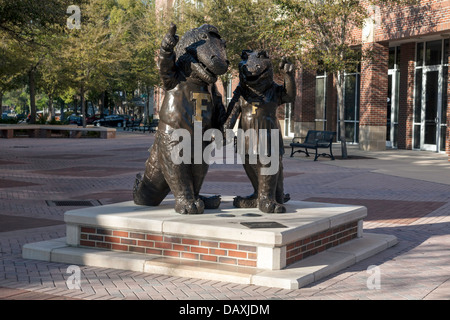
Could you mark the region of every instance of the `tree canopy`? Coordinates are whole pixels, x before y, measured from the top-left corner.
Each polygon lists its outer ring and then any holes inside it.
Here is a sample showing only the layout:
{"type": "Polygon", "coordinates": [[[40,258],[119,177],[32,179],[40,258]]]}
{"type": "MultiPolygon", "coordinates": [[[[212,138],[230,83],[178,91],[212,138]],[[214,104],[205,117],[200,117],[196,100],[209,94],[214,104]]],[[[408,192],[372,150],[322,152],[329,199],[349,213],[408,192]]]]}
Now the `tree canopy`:
{"type": "MultiPolygon", "coordinates": [[[[63,103],[80,101],[84,114],[86,110],[86,99],[114,97],[121,91],[126,98],[136,91],[149,98],[151,87],[159,84],[156,55],[160,42],[171,21],[176,23],[180,34],[191,28],[207,23],[215,25],[227,43],[228,57],[231,63],[229,72],[221,78],[225,87],[230,75],[236,72],[242,49],[264,48],[275,61],[286,55],[303,67],[321,68],[338,77],[346,70],[354,69],[363,57],[361,50],[355,50],[360,39],[352,39],[351,35],[354,28],[362,28],[370,15],[367,9],[369,5],[400,5],[413,3],[418,0],[326,0],[174,0],[174,6],[160,11],[152,0],[0,0],[0,95],[11,90],[25,87],[29,94],[32,118],[35,118],[36,108],[35,97],[37,92],[46,94],[49,98],[49,111],[53,101],[59,99],[63,103]],[[70,28],[67,21],[71,13],[68,7],[74,5],[80,9],[81,17],[78,28],[70,28]]],[[[338,82],[338,91],[342,89],[342,82],[338,82]]]]}
{"type": "Polygon", "coordinates": [[[34,122],[36,115],[35,94],[41,92],[49,97],[49,111],[52,110],[52,102],[57,99],[64,102],[81,101],[83,115],[86,113],[85,102],[87,97],[110,95],[111,98],[117,91],[133,93],[137,89],[147,90],[158,82],[155,57],[157,29],[154,1],[130,0],[14,0],[0,0],[0,96],[7,91],[22,87],[30,94],[31,117],[34,122]],[[71,28],[68,22],[71,12],[69,6],[78,8],[80,13],[79,28],[71,28]]]}

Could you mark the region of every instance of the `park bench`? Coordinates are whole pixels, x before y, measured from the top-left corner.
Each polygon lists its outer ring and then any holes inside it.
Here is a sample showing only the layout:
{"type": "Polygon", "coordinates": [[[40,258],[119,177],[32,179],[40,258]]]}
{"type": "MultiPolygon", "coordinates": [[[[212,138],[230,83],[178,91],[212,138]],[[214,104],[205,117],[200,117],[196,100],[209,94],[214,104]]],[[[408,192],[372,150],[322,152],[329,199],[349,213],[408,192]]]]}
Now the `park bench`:
{"type": "Polygon", "coordinates": [[[322,156],[326,156],[331,158],[331,160],[335,160],[332,151],[332,145],[336,132],[327,131],[323,131],[309,130],[303,144],[300,137],[294,137],[290,145],[292,149],[290,157],[293,157],[294,154],[298,152],[302,152],[306,154],[307,157],[309,157],[308,149],[312,149],[315,150],[315,157],[314,161],[317,161],[318,157],[322,156]],[[329,153],[319,153],[317,149],[329,149],[329,153]],[[294,151],[294,148],[301,148],[298,150],[294,151]]]}
{"type": "Polygon", "coordinates": [[[140,127],[143,129],[144,133],[147,131],[152,132],[156,132],[156,128],[158,127],[159,121],[158,119],[154,119],[148,124],[140,127]]]}
{"type": "Polygon", "coordinates": [[[128,121],[125,128],[124,129],[124,130],[133,131],[139,130],[142,120],[133,120],[129,122],[128,121]]]}

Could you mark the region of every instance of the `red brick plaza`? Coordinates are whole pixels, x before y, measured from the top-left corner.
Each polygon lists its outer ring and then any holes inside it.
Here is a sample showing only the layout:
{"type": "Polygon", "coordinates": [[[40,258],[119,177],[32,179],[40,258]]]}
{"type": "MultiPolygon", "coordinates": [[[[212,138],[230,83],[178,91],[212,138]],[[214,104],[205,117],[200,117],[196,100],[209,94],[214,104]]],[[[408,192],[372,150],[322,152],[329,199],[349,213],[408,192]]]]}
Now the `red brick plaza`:
{"type": "MultiPolygon", "coordinates": [[[[363,227],[366,232],[396,235],[399,241],[396,246],[303,288],[291,290],[136,272],[114,269],[80,266],[81,289],[69,288],[67,281],[71,275],[67,264],[22,259],[22,246],[28,243],[64,237],[66,230],[63,218],[64,212],[89,206],[130,201],[135,174],[142,171],[155,134],[118,131],[116,139],[17,138],[0,140],[0,299],[98,299],[185,300],[275,299],[450,299],[450,256],[448,252],[450,241],[450,165],[445,154],[404,150],[362,151],[354,145],[349,148],[350,160],[339,160],[339,144],[335,145],[337,160],[322,158],[317,161],[297,154],[292,158],[287,154],[283,160],[285,175],[285,190],[296,200],[364,205],[369,209],[363,227]],[[370,289],[368,266],[377,266],[380,274],[380,288],[370,289]]],[[[246,195],[253,192],[241,164],[225,165],[213,164],[210,169],[203,187],[204,192],[225,195],[246,195]]]]}

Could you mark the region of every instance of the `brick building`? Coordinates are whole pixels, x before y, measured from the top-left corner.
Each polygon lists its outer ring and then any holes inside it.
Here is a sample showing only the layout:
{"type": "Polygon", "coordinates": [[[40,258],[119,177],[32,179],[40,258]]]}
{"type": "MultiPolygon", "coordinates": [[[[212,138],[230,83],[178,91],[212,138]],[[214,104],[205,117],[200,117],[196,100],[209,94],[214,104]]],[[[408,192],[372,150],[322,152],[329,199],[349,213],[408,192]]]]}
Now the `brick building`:
{"type": "MultiPolygon", "coordinates": [[[[363,48],[370,47],[374,53],[374,59],[362,62],[359,72],[346,75],[345,86],[345,117],[347,141],[357,144],[364,150],[381,150],[392,148],[433,151],[450,153],[450,110],[447,106],[450,97],[448,79],[450,24],[450,1],[433,0],[423,1],[413,6],[404,6],[395,10],[372,7],[372,21],[362,30],[357,32],[363,48]]],[[[286,112],[294,123],[292,135],[305,136],[307,129],[325,129],[338,131],[337,101],[332,76],[304,70],[298,77],[298,94],[296,103],[291,113],[286,112]]]]}
{"type": "MultiPolygon", "coordinates": [[[[369,61],[363,61],[357,73],[345,74],[345,121],[347,142],[357,144],[364,150],[382,150],[392,148],[446,152],[450,155],[450,110],[447,106],[450,98],[448,81],[450,48],[450,0],[423,0],[417,5],[400,7],[395,10],[371,6],[372,18],[364,29],[355,31],[355,37],[361,40],[362,49],[371,48],[375,57],[369,61]]],[[[308,70],[299,70],[297,77],[297,98],[294,105],[289,104],[279,108],[278,115],[285,138],[296,136],[304,137],[309,129],[339,131],[337,105],[337,99],[333,76],[308,70]]],[[[238,84],[235,78],[223,94],[225,102],[230,99],[233,89],[238,84]]],[[[160,100],[161,94],[156,93],[155,98],[160,100]]],[[[166,5],[173,5],[170,0],[166,5]]],[[[223,88],[219,81],[218,86],[223,88]]]]}

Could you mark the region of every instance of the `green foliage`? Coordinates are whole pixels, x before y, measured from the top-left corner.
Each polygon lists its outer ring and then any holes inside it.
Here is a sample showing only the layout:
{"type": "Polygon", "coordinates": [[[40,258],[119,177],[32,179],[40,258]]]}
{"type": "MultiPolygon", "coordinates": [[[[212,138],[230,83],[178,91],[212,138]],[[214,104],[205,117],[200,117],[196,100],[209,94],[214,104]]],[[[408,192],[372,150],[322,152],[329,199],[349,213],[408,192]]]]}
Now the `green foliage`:
{"type": "Polygon", "coordinates": [[[75,5],[87,0],[13,0],[0,0],[0,31],[11,38],[21,42],[39,43],[39,39],[36,38],[36,33],[40,30],[45,30],[45,33],[51,34],[56,32],[65,26],[67,17],[65,11],[69,5],[75,5]]]}
{"type": "Polygon", "coordinates": [[[242,50],[247,49],[267,49],[272,56],[279,56],[277,47],[271,34],[274,24],[275,7],[271,0],[208,0],[203,2],[201,6],[189,5],[190,1],[185,6],[185,19],[190,22],[190,26],[198,26],[204,23],[208,23],[217,27],[223,39],[227,40],[227,52],[230,63],[230,72],[237,72],[242,50]]]}
{"type": "Polygon", "coordinates": [[[159,82],[156,66],[155,52],[158,46],[156,19],[154,1],[129,0],[0,0],[0,91],[4,96],[3,101],[19,106],[23,112],[35,111],[49,108],[52,113],[54,102],[67,105],[88,98],[96,101],[108,90],[108,96],[113,96],[116,91],[131,92],[141,87],[146,90],[159,82]],[[78,5],[81,10],[81,29],[67,29],[66,22],[69,16],[66,12],[69,5],[78,5]],[[22,96],[25,92],[28,96],[25,102],[22,96]],[[25,90],[15,90],[26,86],[25,90]]]}
{"type": "Polygon", "coordinates": [[[352,0],[320,1],[274,0],[279,7],[279,15],[283,18],[278,21],[277,28],[283,49],[298,59],[304,67],[317,68],[320,64],[326,71],[333,73],[354,68],[358,63],[358,55],[352,47],[356,42],[352,37],[352,33],[355,28],[361,28],[367,16],[367,10],[361,5],[360,1],[352,0]]]}
{"type": "Polygon", "coordinates": [[[4,119],[0,118],[0,124],[17,124],[19,120],[16,118],[12,118],[4,119]]]}
{"type": "MultiPolygon", "coordinates": [[[[75,104],[86,99],[97,100],[107,92],[109,101],[122,101],[116,92],[121,91],[131,100],[131,92],[137,89],[146,94],[159,82],[156,55],[162,38],[171,22],[176,22],[180,36],[189,29],[208,23],[217,26],[222,36],[227,42],[227,50],[231,66],[228,74],[221,78],[225,85],[231,74],[236,72],[242,49],[265,48],[275,61],[285,55],[293,57],[305,66],[322,67],[331,72],[338,72],[355,66],[361,58],[360,53],[354,51],[349,33],[353,27],[361,27],[367,15],[361,1],[353,0],[318,1],[314,0],[174,0],[174,7],[156,10],[155,0],[0,0],[0,90],[5,104],[15,106],[20,112],[53,109],[53,104],[75,104]],[[81,29],[67,29],[66,22],[69,16],[66,12],[68,5],[79,5],[81,10],[81,29]]],[[[409,4],[418,0],[367,0],[368,4],[397,5],[409,4]]]]}
{"type": "Polygon", "coordinates": [[[305,67],[317,69],[321,68],[331,73],[336,73],[346,71],[354,71],[363,57],[370,57],[371,52],[362,52],[356,48],[360,45],[361,39],[355,39],[353,33],[355,29],[362,29],[365,23],[370,17],[369,6],[376,5],[387,7],[416,4],[419,0],[370,0],[366,1],[352,0],[334,0],[328,1],[306,0],[273,0],[277,7],[277,20],[275,30],[276,38],[280,39],[280,45],[286,54],[294,56],[305,67]]]}

